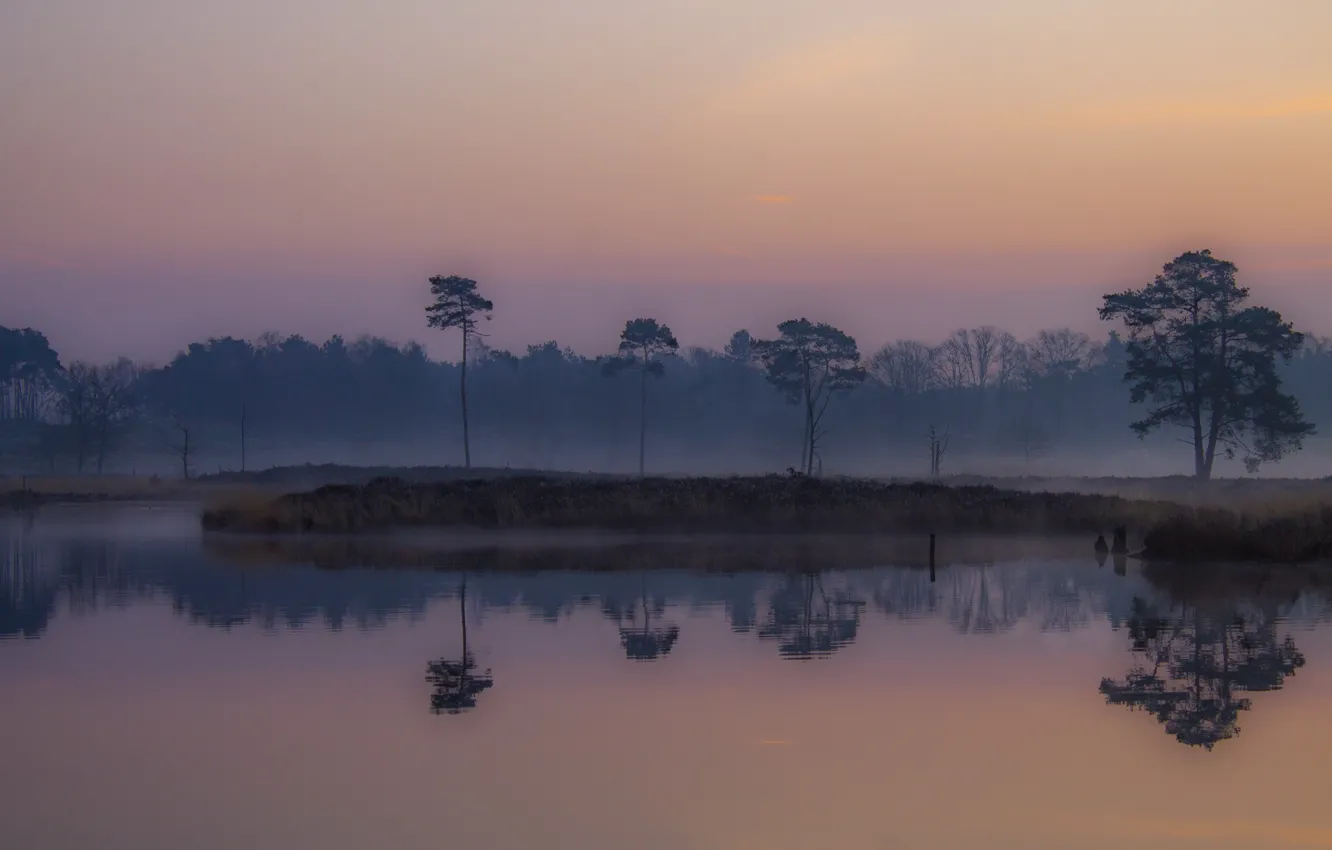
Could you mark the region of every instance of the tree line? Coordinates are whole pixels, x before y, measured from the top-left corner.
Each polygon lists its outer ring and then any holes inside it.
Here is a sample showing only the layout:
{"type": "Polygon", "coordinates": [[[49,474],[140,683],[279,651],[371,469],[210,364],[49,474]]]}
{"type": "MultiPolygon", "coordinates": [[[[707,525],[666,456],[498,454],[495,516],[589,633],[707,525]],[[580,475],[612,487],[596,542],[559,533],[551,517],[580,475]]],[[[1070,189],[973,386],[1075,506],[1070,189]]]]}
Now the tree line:
{"type": "Polygon", "coordinates": [[[1100,340],[1068,328],[1046,329],[1025,340],[992,325],[959,329],[942,341],[895,340],[867,354],[839,328],[802,317],[783,322],[769,335],[738,329],[721,350],[683,346],[660,318],[630,318],[607,356],[587,357],[549,340],[517,353],[489,347],[482,328],[494,309],[475,281],[455,276],[431,278],[427,326],[460,332],[461,355],[457,362],[432,361],[418,342],[399,345],[374,337],[316,343],[297,336],[265,335],[254,341],[223,337],[192,344],[161,367],[120,359],[111,363],[63,362],[38,331],[0,329],[0,464],[12,472],[100,472],[138,467],[180,474],[343,458],[402,464],[473,461],[473,425],[483,465],[623,471],[825,472],[893,471],[943,474],[983,455],[1008,458],[1016,469],[1031,470],[1055,452],[1074,457],[1092,447],[1129,448],[1134,434],[1164,448],[1180,438],[1192,448],[1194,475],[1210,478],[1217,458],[1240,457],[1253,469],[1297,451],[1314,429],[1307,419],[1332,416],[1332,343],[1298,333],[1273,310],[1248,305],[1249,291],[1236,283],[1235,267],[1203,251],[1180,255],[1148,287],[1105,296],[1100,313],[1114,327],[1100,340]]]}

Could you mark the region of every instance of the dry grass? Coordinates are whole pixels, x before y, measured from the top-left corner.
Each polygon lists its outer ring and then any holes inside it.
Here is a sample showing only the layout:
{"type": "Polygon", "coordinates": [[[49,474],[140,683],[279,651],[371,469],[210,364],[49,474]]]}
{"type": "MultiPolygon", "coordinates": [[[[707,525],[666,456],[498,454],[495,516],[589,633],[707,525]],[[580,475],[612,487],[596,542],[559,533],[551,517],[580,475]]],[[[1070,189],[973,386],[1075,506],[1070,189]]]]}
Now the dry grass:
{"type": "Polygon", "coordinates": [[[1214,509],[1199,509],[1164,519],[1153,526],[1144,537],[1144,556],[1151,559],[1182,561],[1278,562],[1289,563],[1332,560],[1332,505],[1315,504],[1278,511],[1269,506],[1254,514],[1214,509]]]}
{"type": "Polygon", "coordinates": [[[155,476],[105,475],[83,475],[79,476],[0,476],[0,504],[18,507],[60,502],[131,501],[182,501],[208,504],[222,501],[229,502],[249,496],[255,499],[270,499],[279,494],[280,490],[255,484],[222,484],[180,479],[163,479],[155,476]]]}
{"type": "Polygon", "coordinates": [[[414,484],[397,479],[379,479],[363,486],[331,486],[269,500],[251,498],[223,503],[202,516],[205,529],[261,533],[360,532],[404,527],[527,528],[593,528],[639,531],[704,532],[900,532],[1103,533],[1118,525],[1141,529],[1184,510],[1177,505],[1107,496],[1002,490],[987,486],[951,487],[929,484],[887,484],[861,480],[773,476],[758,478],[713,478],[578,480],[535,477],[414,484]]]}
{"type": "Polygon", "coordinates": [[[1144,478],[1089,477],[1083,478],[1047,478],[1035,477],[987,478],[968,476],[952,476],[944,482],[955,485],[989,484],[1004,489],[1031,491],[1052,491],[1121,496],[1128,499],[1161,500],[1196,508],[1219,508],[1240,511],[1253,515],[1279,515],[1324,505],[1332,505],[1332,478],[1308,479],[1283,479],[1243,478],[1202,481],[1183,476],[1144,478]]]}

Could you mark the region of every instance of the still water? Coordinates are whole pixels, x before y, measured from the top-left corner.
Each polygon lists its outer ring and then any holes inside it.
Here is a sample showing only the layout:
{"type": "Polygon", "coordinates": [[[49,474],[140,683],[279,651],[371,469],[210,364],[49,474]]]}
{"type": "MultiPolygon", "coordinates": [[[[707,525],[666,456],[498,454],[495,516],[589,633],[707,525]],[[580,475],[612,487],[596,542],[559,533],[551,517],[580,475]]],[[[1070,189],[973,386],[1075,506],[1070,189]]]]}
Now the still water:
{"type": "Polygon", "coordinates": [[[1206,577],[1145,575],[1135,562],[1098,564],[1083,541],[1024,554],[959,547],[934,576],[914,562],[827,542],[721,547],[682,542],[408,552],[335,542],[305,552],[206,539],[182,508],[52,508],[36,518],[0,517],[0,848],[461,848],[644,848],[648,850],[1170,847],[1332,847],[1332,606],[1317,574],[1213,569],[1206,577]]]}

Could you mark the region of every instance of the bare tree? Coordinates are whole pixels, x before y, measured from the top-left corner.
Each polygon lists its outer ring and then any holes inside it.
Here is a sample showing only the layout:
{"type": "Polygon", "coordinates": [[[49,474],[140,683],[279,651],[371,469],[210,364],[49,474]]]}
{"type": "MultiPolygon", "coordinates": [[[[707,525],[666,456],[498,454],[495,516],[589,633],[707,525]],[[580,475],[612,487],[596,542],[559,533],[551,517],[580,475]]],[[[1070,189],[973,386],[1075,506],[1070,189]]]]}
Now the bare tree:
{"type": "Polygon", "coordinates": [[[192,447],[191,442],[191,427],[176,413],[172,411],[171,416],[177,437],[171,441],[171,449],[173,453],[179,456],[181,461],[183,478],[188,481],[191,477],[191,469],[190,460],[192,447]]]}
{"type": "Polygon", "coordinates": [[[94,403],[93,422],[96,436],[97,470],[99,475],[103,473],[106,459],[114,449],[116,443],[132,423],[137,413],[137,400],[135,392],[139,369],[128,358],[121,358],[114,363],[94,369],[94,403]]]}
{"type": "Polygon", "coordinates": [[[975,384],[975,367],[970,333],[965,329],[960,329],[937,347],[933,360],[938,383],[945,388],[954,389],[961,389],[975,384]]]}
{"type": "Polygon", "coordinates": [[[95,434],[97,409],[98,381],[98,367],[80,360],[69,365],[66,371],[66,381],[63,393],[58,405],[59,412],[68,424],[71,448],[75,461],[77,472],[81,474],[84,470],[95,434]]]}
{"type": "Polygon", "coordinates": [[[935,382],[934,353],[930,347],[914,340],[903,340],[887,344],[871,357],[868,367],[875,378],[890,389],[905,395],[918,395],[932,388],[935,382]]]}
{"type": "Polygon", "coordinates": [[[1050,330],[1042,330],[1028,346],[1033,367],[1040,375],[1066,380],[1086,365],[1093,349],[1090,337],[1086,334],[1065,328],[1050,330]]]}
{"type": "Polygon", "coordinates": [[[1029,370],[1029,352],[1027,347],[1008,332],[999,332],[996,344],[997,369],[996,382],[999,389],[1003,390],[1018,389],[1023,385],[1029,370]]]}
{"type": "Polygon", "coordinates": [[[935,425],[929,426],[930,450],[931,476],[937,478],[941,475],[942,461],[949,444],[949,435],[946,430],[941,433],[935,425]]]}
{"type": "Polygon", "coordinates": [[[983,391],[987,386],[1000,354],[1004,334],[992,326],[987,325],[972,329],[970,333],[972,354],[974,366],[974,384],[983,391]]]}

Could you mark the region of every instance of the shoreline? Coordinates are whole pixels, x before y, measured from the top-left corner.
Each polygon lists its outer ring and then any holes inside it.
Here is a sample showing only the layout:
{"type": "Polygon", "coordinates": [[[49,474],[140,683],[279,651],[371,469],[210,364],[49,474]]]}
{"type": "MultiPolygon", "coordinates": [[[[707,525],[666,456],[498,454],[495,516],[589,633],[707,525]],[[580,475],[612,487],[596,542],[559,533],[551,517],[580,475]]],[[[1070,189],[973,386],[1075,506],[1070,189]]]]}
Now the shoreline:
{"type": "Polygon", "coordinates": [[[1207,482],[1178,478],[1017,479],[1018,486],[996,486],[1013,480],[957,475],[933,481],[776,475],[741,477],[639,477],[431,467],[415,468],[413,480],[380,476],[361,483],[333,483],[307,489],[285,485],[312,478],[364,479],[381,468],[327,466],[282,468],[181,480],[136,476],[109,476],[0,478],[0,511],[28,512],[54,505],[167,504],[198,507],[201,527],[212,534],[309,536],[441,531],[471,535],[558,532],[602,539],[645,535],[802,537],[815,536],[920,536],[1085,537],[1088,543],[1122,525],[1130,534],[1129,558],[1160,563],[1235,562],[1302,563],[1332,560],[1332,481],[1325,479],[1223,479],[1207,482]],[[1123,492],[1160,494],[1155,499],[1125,497],[1123,492]],[[1067,489],[1038,489],[1063,484],[1067,489]]]}
{"type": "Polygon", "coordinates": [[[852,479],[819,479],[800,476],[575,480],[540,477],[417,483],[385,477],[363,485],[333,485],[267,499],[237,499],[205,511],[200,518],[205,531],[260,534],[367,533],[403,528],[568,529],[694,534],[711,533],[992,533],[1107,535],[1119,526],[1140,530],[1163,518],[1186,510],[1177,504],[1089,494],[1002,490],[989,485],[953,487],[930,483],[899,484],[852,479]]]}

